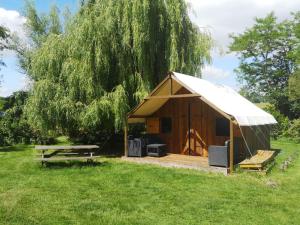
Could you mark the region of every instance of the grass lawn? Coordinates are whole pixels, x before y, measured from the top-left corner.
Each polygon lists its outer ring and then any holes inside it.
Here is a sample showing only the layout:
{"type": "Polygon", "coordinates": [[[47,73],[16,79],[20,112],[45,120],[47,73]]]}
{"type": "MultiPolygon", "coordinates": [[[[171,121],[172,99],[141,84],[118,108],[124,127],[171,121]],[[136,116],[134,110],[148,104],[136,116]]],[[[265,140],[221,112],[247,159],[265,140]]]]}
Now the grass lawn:
{"type": "Polygon", "coordinates": [[[296,159],[291,167],[285,172],[278,171],[279,164],[296,150],[300,151],[300,145],[281,140],[273,142],[273,147],[284,149],[277,157],[278,163],[268,176],[260,176],[252,174],[240,173],[231,176],[227,176],[183,169],[161,168],[156,166],[131,164],[112,158],[106,158],[99,160],[103,163],[93,166],[79,163],[65,164],[57,164],[43,169],[38,162],[34,162],[35,153],[32,146],[15,146],[8,148],[0,148],[0,224],[39,224],[67,225],[74,224],[214,224],[300,224],[300,158],[296,159]],[[272,187],[268,184],[276,182],[278,187],[272,187]]]}

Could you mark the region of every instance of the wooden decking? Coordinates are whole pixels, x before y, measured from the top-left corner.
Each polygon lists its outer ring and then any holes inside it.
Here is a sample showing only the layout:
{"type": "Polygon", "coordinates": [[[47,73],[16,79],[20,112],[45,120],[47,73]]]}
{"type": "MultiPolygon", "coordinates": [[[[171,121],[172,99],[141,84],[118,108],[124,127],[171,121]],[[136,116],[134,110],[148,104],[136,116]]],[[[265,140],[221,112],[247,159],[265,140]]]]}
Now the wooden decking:
{"type": "Polygon", "coordinates": [[[130,162],[146,164],[152,164],[159,165],[165,167],[170,167],[183,168],[199,170],[209,172],[213,172],[222,173],[226,175],[227,173],[227,169],[228,168],[208,166],[208,157],[192,156],[176,154],[168,154],[168,155],[161,157],[148,157],[150,156],[142,157],[122,157],[123,160],[130,162]]]}

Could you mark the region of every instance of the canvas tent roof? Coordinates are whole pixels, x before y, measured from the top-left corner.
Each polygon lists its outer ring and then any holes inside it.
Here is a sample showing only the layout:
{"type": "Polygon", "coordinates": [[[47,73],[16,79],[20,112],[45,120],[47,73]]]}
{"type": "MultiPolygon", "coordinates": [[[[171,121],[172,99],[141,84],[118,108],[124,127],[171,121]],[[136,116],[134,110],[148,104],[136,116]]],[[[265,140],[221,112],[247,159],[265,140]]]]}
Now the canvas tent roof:
{"type": "MultiPolygon", "coordinates": [[[[165,96],[169,95],[170,84],[172,85],[173,93],[175,93],[183,87],[190,91],[193,94],[198,94],[200,98],[210,105],[222,112],[234,118],[240,126],[249,126],[262,125],[275,124],[277,123],[274,117],[270,114],[261,109],[252,103],[232,89],[229,86],[217,85],[205,80],[195,77],[174,72],[171,73],[172,83],[166,81],[168,81],[167,77],[149,96],[165,96]]],[[[129,115],[129,119],[138,121],[138,118],[146,117],[152,114],[168,101],[168,98],[159,98],[155,99],[151,98],[146,100],[145,100],[133,111],[129,115]]]]}

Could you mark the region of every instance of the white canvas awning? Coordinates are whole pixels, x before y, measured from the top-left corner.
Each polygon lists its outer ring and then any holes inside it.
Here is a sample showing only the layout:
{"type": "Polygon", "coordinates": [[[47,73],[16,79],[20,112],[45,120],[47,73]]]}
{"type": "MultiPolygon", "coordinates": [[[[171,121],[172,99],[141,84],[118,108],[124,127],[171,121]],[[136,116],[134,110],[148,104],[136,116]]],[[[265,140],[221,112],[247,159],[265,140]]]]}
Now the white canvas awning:
{"type": "MultiPolygon", "coordinates": [[[[165,96],[169,94],[170,85],[172,85],[173,93],[176,93],[179,89],[183,87],[190,91],[193,94],[198,94],[200,98],[211,106],[228,115],[234,118],[240,126],[250,126],[261,125],[276,124],[277,122],[273,116],[261,109],[229,87],[221,85],[217,85],[205,80],[195,77],[174,72],[171,74],[172,84],[166,79],[149,95],[152,96],[165,96]]],[[[164,98],[150,99],[152,98],[143,101],[134,111],[130,113],[129,118],[142,121],[143,117],[149,116],[160,108],[169,98],[164,98]]]]}

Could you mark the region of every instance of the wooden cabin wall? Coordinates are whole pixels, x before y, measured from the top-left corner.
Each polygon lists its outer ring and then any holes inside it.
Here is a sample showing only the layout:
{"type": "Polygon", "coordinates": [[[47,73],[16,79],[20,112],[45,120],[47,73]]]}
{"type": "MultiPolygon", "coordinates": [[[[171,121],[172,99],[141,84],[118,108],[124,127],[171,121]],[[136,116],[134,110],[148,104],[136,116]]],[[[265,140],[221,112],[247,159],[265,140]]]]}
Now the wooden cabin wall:
{"type": "MultiPolygon", "coordinates": [[[[176,99],[171,99],[156,112],[150,116],[155,118],[170,117],[172,120],[172,132],[167,134],[159,133],[159,137],[167,144],[168,151],[171,153],[182,154],[186,154],[208,156],[208,145],[224,145],[225,141],[229,139],[229,137],[217,137],[215,129],[216,125],[216,118],[222,116],[207,104],[198,98],[174,98],[176,99]],[[192,152],[189,152],[188,143],[188,109],[190,103],[191,127],[191,146],[192,152]]],[[[184,94],[189,92],[186,89],[181,89],[177,94],[184,94]]]]}
{"type": "MultiPolygon", "coordinates": [[[[225,141],[229,140],[229,136],[216,136],[216,118],[224,117],[210,106],[198,98],[176,98],[168,100],[162,107],[151,116],[151,118],[157,118],[168,117],[172,119],[172,132],[164,134],[159,132],[159,137],[167,144],[168,152],[179,154],[187,154],[204,156],[208,156],[208,145],[224,145],[225,141]],[[190,103],[191,127],[191,146],[192,152],[189,152],[188,143],[188,106],[190,103]]],[[[269,126],[254,126],[252,127],[242,127],[243,134],[253,155],[259,149],[270,149],[270,130],[269,126]]],[[[241,160],[249,156],[250,154],[243,139],[239,126],[234,125],[234,140],[240,139],[240,143],[238,147],[239,151],[239,159],[241,160]]],[[[185,94],[189,93],[186,89],[182,89],[176,94],[185,94]]]]}

